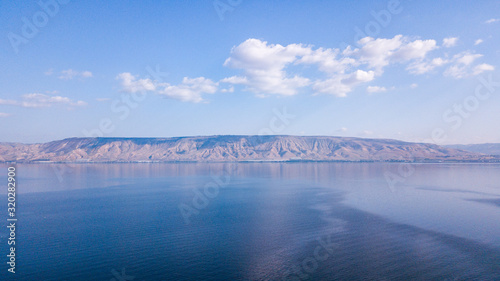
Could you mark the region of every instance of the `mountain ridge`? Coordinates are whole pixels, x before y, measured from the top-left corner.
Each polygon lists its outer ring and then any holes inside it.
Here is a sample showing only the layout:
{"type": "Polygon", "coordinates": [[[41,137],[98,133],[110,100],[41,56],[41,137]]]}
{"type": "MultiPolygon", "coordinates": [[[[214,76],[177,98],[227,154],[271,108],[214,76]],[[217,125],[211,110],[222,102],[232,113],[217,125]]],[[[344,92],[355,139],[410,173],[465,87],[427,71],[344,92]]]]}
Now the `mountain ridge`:
{"type": "Polygon", "coordinates": [[[484,143],[483,144],[479,144],[457,145],[446,145],[446,147],[467,151],[484,154],[487,155],[493,155],[500,156],[500,143],[484,143]]]}
{"type": "Polygon", "coordinates": [[[253,161],[375,161],[436,162],[451,161],[496,162],[500,158],[434,144],[408,142],[391,139],[368,139],[351,137],[315,136],[265,135],[261,136],[251,135],[215,135],[211,136],[195,136],[160,138],[132,138],[69,138],[43,143],[30,144],[12,143],[0,143],[0,162],[41,162],[45,161],[60,162],[216,162],[253,161]]]}

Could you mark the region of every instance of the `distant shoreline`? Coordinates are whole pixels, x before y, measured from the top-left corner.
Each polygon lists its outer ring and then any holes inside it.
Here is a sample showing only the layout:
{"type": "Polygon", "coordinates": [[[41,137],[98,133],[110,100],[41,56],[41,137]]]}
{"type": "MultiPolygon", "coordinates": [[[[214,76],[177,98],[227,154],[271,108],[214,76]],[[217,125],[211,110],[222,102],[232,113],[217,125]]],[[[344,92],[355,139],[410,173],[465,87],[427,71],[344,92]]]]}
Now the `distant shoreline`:
{"type": "Polygon", "coordinates": [[[307,162],[358,163],[366,162],[395,163],[500,163],[500,157],[497,153],[498,149],[496,144],[475,145],[470,148],[466,146],[455,147],[424,143],[414,143],[390,139],[372,139],[328,136],[250,135],[225,135],[223,136],[209,136],[162,138],[71,138],[39,144],[0,143],[0,163],[270,163],[274,162],[283,163],[307,162]]]}
{"type": "Polygon", "coordinates": [[[465,160],[461,161],[457,160],[443,161],[427,160],[429,161],[380,161],[372,160],[374,161],[367,160],[359,161],[337,160],[252,160],[230,161],[0,161],[0,164],[222,164],[255,163],[333,163],[391,163],[424,164],[500,164],[500,159],[493,160],[465,160]]]}

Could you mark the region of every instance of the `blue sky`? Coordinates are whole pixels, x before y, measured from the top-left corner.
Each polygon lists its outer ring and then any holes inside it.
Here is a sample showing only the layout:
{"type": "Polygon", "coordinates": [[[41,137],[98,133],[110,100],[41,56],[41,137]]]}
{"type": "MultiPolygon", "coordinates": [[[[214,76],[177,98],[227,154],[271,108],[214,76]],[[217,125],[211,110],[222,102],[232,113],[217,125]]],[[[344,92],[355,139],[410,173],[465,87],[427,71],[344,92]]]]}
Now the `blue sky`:
{"type": "Polygon", "coordinates": [[[395,139],[442,144],[500,142],[500,76],[498,72],[500,57],[500,3],[493,1],[256,1],[234,0],[195,1],[42,1],[0,2],[0,142],[43,142],[70,137],[98,136],[115,137],[160,137],[229,134],[252,134],[324,135],[395,139]]]}

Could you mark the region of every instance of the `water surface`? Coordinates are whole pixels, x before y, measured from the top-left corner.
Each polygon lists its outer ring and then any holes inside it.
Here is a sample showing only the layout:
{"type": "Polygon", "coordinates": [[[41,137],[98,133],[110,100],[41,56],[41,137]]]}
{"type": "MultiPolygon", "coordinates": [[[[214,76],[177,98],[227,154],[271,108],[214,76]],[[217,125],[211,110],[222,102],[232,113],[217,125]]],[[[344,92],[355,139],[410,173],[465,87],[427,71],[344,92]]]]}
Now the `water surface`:
{"type": "MultiPolygon", "coordinates": [[[[472,280],[500,280],[500,165],[484,164],[391,164],[369,163],[308,163],[142,164],[17,164],[18,186],[17,272],[14,279],[3,262],[1,280],[472,280]]],[[[7,253],[5,203],[0,234],[3,253],[7,253]]],[[[1,165],[0,182],[6,183],[6,165],[1,165]]],[[[2,201],[6,203],[5,188],[0,191],[2,201]]]]}

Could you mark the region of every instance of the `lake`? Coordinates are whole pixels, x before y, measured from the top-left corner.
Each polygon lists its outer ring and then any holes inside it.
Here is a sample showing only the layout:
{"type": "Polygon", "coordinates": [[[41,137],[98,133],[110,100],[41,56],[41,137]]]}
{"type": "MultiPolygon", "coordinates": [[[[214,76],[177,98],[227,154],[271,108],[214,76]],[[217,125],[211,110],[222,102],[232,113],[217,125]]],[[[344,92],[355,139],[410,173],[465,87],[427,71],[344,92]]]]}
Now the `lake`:
{"type": "Polygon", "coordinates": [[[16,164],[17,182],[16,274],[7,273],[7,173],[7,164],[0,164],[2,225],[0,235],[3,255],[1,280],[104,280],[108,281],[143,280],[500,280],[500,165],[488,164],[323,163],[140,163],[128,164],[16,164]]]}

